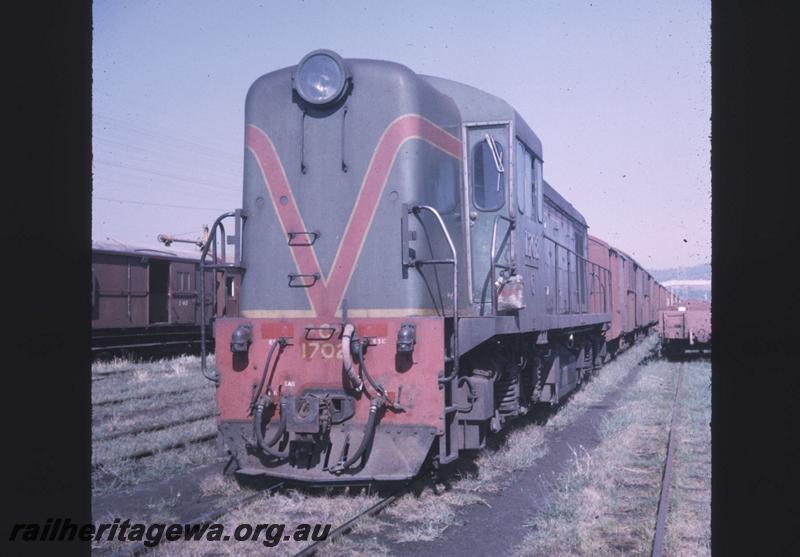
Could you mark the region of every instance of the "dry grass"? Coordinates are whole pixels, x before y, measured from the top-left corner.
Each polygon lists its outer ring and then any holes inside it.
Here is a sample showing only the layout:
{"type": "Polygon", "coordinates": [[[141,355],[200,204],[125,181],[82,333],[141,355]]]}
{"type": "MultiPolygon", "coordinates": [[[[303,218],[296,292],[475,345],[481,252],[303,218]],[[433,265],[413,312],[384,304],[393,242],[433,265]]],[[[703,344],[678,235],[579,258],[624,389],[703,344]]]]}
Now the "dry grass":
{"type": "MultiPolygon", "coordinates": [[[[623,396],[617,409],[600,427],[604,439],[591,453],[577,447],[573,464],[553,485],[545,486],[547,495],[543,510],[528,525],[531,529],[515,552],[520,555],[591,555],[648,554],[652,543],[677,371],[676,365],[661,361],[646,365],[634,384],[623,396]]],[[[690,532],[698,528],[696,508],[682,516],[676,514],[674,520],[690,532]]],[[[683,552],[689,546],[676,544],[668,555],[699,554],[683,552]]],[[[706,430],[708,413],[698,412],[694,424],[699,427],[705,421],[706,430]]],[[[701,401],[698,395],[694,400],[695,406],[708,408],[709,400],[701,401]]],[[[686,474],[695,474],[689,462],[681,462],[686,474]]],[[[707,532],[707,521],[700,520],[699,530],[707,532]]]]}
{"type": "Polygon", "coordinates": [[[710,395],[710,365],[706,363],[684,363],[684,368],[681,411],[676,426],[677,443],[669,509],[667,516],[664,555],[677,555],[706,556],[710,555],[711,440],[710,422],[711,418],[710,395]]]}
{"type": "MultiPolygon", "coordinates": [[[[143,363],[118,359],[92,365],[92,375],[105,377],[92,383],[93,417],[93,492],[97,494],[164,477],[188,468],[205,464],[218,459],[213,441],[178,449],[165,450],[170,446],[191,441],[195,438],[216,433],[214,417],[137,434],[132,431],[144,428],[154,428],[187,418],[211,414],[215,411],[213,385],[200,374],[200,358],[193,355],[175,358],[143,363]],[[161,451],[153,456],[137,459],[130,458],[137,453],[150,450],[161,451]],[[97,403],[119,399],[128,399],[121,402],[101,405],[97,403]],[[110,439],[101,439],[119,432],[124,434],[110,439]],[[125,369],[133,370],[126,373],[113,373],[125,369]]],[[[214,359],[212,355],[207,361],[213,370],[214,359]]]]}
{"type": "Polygon", "coordinates": [[[213,440],[165,452],[157,453],[153,456],[135,460],[123,459],[107,462],[100,467],[93,470],[93,492],[95,496],[105,493],[131,487],[141,483],[163,479],[168,476],[217,461],[222,464],[223,460],[218,454],[217,448],[213,440]]]}
{"type": "Polygon", "coordinates": [[[93,436],[97,427],[102,426],[103,422],[108,421],[132,419],[143,416],[156,415],[172,408],[195,404],[207,405],[209,409],[215,407],[213,386],[209,389],[203,388],[179,393],[157,394],[142,398],[128,400],[116,403],[93,407],[92,411],[93,429],[93,436]]]}
{"type": "Polygon", "coordinates": [[[92,461],[93,466],[103,465],[130,458],[137,453],[148,451],[158,452],[176,444],[186,442],[199,437],[216,434],[216,423],[213,417],[199,421],[180,425],[157,431],[147,432],[134,435],[128,435],[104,441],[97,441],[93,443],[92,461]]]}
{"type": "MultiPolygon", "coordinates": [[[[350,496],[338,490],[321,495],[310,495],[296,491],[290,491],[270,496],[266,495],[218,520],[225,525],[225,532],[231,535],[238,524],[287,524],[283,535],[292,534],[298,524],[332,524],[332,529],[380,500],[377,495],[350,496]]],[[[165,543],[154,550],[153,555],[185,557],[200,555],[244,556],[269,554],[279,556],[295,554],[310,542],[282,541],[274,547],[265,547],[263,534],[257,541],[200,541],[165,543]]],[[[378,543],[355,546],[345,538],[335,544],[326,545],[318,555],[386,555],[385,549],[378,543]]],[[[380,526],[372,519],[366,519],[357,525],[357,530],[367,535],[378,533],[380,526]]]]}
{"type": "Polygon", "coordinates": [[[547,425],[557,428],[561,428],[572,423],[587,410],[590,406],[598,404],[605,396],[617,386],[630,370],[653,351],[658,343],[658,336],[653,334],[628,350],[622,353],[619,357],[603,366],[591,380],[578,391],[572,395],[567,404],[554,416],[548,421],[547,425]]]}
{"type": "Polygon", "coordinates": [[[233,477],[215,473],[208,477],[200,486],[200,490],[203,495],[208,497],[212,496],[217,497],[232,497],[234,500],[238,494],[243,491],[233,477]]]}
{"type": "MultiPolygon", "coordinates": [[[[164,505],[157,512],[153,512],[153,505],[146,506],[142,511],[122,518],[130,521],[131,524],[141,523],[147,525],[157,523],[164,523],[176,521],[176,515],[167,508],[168,502],[164,500],[164,505]]],[[[112,555],[126,546],[133,546],[134,542],[123,542],[116,539],[112,540],[105,540],[92,540],[91,545],[92,553],[102,555],[112,555]]],[[[109,512],[98,517],[94,517],[94,524],[113,524],[115,519],[120,518],[119,515],[109,512]]]]}
{"type": "MultiPolygon", "coordinates": [[[[213,393],[213,385],[203,377],[200,371],[200,359],[196,356],[182,356],[177,358],[145,363],[130,362],[128,366],[134,371],[110,376],[100,381],[92,381],[92,405],[107,403],[110,401],[127,399],[135,397],[150,397],[166,391],[173,391],[205,387],[213,393]]],[[[108,364],[93,364],[92,374],[96,376],[104,374],[107,366],[123,367],[121,360],[115,360],[108,364]]],[[[214,367],[214,358],[209,357],[209,366],[214,367]]]]}
{"type": "Polygon", "coordinates": [[[181,421],[201,417],[208,417],[215,412],[214,401],[203,396],[203,400],[192,400],[183,404],[169,404],[157,411],[142,410],[123,413],[110,413],[106,419],[94,424],[92,431],[92,435],[95,442],[110,436],[118,436],[135,432],[145,428],[154,428],[181,421]]]}

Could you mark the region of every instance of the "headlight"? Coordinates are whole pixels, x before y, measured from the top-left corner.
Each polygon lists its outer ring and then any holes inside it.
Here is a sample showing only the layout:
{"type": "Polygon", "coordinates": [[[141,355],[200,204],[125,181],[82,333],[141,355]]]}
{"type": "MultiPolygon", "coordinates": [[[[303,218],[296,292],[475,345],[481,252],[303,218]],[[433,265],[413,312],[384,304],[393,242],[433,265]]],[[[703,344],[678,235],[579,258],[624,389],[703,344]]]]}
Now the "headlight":
{"type": "Polygon", "coordinates": [[[306,55],[300,62],[294,75],[294,82],[293,86],[302,99],[312,104],[321,105],[326,105],[339,100],[345,92],[347,79],[347,71],[343,61],[336,53],[326,50],[317,50],[306,55]]]}

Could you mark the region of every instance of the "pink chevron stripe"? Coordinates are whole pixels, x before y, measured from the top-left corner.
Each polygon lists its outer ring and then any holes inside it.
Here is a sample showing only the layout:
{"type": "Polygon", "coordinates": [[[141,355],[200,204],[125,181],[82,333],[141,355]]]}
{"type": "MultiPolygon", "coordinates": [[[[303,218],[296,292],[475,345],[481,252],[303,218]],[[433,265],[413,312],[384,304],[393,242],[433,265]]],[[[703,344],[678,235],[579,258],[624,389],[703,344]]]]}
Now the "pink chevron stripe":
{"type": "MultiPolygon", "coordinates": [[[[319,273],[323,278],[314,286],[306,289],[311,307],[317,316],[333,317],[347,289],[373,219],[384,188],[398,151],[405,141],[414,138],[425,140],[453,157],[461,159],[461,141],[419,115],[406,115],[397,119],[388,126],[379,140],[368,168],[330,271],[325,275],[321,270],[313,246],[292,246],[290,249],[299,273],[308,274],[319,273]]],[[[307,230],[295,201],[283,167],[272,142],[266,133],[254,125],[247,125],[246,144],[257,160],[284,233],[290,230],[307,230]],[[285,206],[280,203],[281,197],[288,198],[285,206]]]]}

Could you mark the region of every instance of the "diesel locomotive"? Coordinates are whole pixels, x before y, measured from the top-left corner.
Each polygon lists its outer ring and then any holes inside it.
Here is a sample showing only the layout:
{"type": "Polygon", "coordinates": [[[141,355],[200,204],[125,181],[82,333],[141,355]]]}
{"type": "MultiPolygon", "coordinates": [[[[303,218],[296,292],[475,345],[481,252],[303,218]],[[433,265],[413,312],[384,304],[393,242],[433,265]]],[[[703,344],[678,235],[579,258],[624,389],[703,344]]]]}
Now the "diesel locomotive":
{"type": "Polygon", "coordinates": [[[255,81],[246,97],[243,208],[222,215],[212,227],[209,245],[233,244],[235,262],[223,264],[240,273],[239,316],[215,318],[216,372],[203,367],[207,377],[217,383],[218,430],[238,474],[267,476],[316,483],[406,480],[417,475],[427,459],[438,468],[456,459],[461,451],[484,448],[488,436],[537,404],[555,404],[614,352],[626,347],[656,323],[658,310],[666,304],[666,291],[629,256],[588,235],[586,219],[544,179],[542,141],[514,108],[496,96],[456,81],[419,74],[395,62],[343,58],[328,50],[309,52],[297,65],[268,73],[255,81]]]}

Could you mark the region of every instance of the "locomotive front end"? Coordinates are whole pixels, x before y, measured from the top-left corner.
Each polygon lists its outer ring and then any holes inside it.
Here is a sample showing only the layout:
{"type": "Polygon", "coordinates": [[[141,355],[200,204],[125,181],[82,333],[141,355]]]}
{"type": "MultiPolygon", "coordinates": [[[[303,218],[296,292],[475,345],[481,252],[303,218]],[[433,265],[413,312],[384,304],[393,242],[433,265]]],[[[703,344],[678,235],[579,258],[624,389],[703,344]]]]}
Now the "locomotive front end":
{"type": "Polygon", "coordinates": [[[448,358],[445,346],[457,297],[455,250],[461,236],[461,166],[460,115],[455,103],[403,65],[373,60],[345,60],[331,51],[309,53],[298,65],[269,73],[256,80],[247,94],[246,113],[240,308],[240,317],[218,319],[215,324],[218,420],[221,435],[241,474],[264,475],[316,483],[404,480],[417,474],[443,428],[446,402],[442,382],[448,358]],[[443,263],[422,266],[419,261],[443,263]]]}

